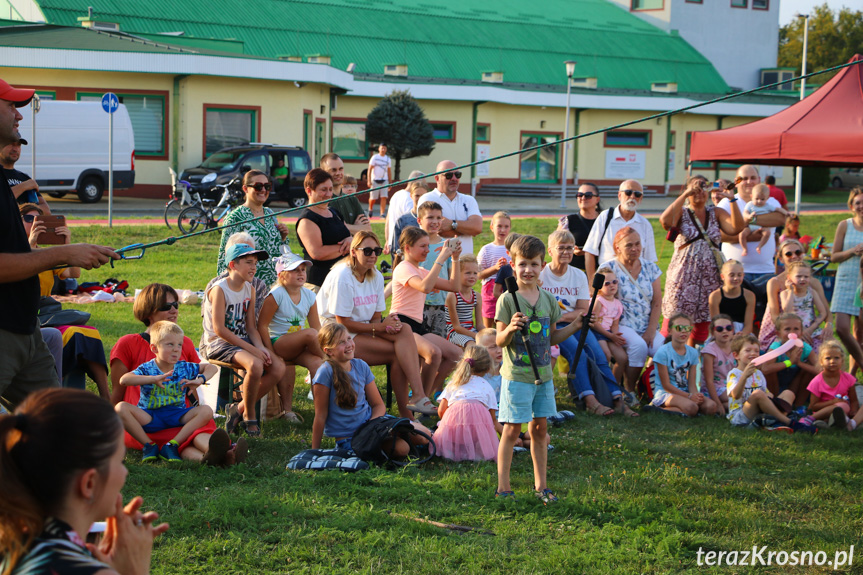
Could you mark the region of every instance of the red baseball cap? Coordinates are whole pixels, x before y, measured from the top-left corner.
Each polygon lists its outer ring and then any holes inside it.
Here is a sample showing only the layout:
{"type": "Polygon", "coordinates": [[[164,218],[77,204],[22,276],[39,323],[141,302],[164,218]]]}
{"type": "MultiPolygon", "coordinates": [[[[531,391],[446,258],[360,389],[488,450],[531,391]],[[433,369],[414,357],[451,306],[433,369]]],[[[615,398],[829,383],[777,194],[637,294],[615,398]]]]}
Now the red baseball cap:
{"type": "Polygon", "coordinates": [[[34,95],[35,91],[34,89],[18,89],[14,88],[0,78],[0,99],[13,102],[16,107],[23,107],[30,103],[34,95]]]}

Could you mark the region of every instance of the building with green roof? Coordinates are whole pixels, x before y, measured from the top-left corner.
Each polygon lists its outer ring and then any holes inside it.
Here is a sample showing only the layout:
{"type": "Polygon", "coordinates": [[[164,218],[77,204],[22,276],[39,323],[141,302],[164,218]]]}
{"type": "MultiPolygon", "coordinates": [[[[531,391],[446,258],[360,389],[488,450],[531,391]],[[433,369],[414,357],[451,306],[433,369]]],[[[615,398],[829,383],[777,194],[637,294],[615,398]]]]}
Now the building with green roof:
{"type": "MultiPolygon", "coordinates": [[[[576,60],[571,99],[571,128],[581,133],[727,94],[730,88],[714,66],[674,31],[664,31],[607,0],[545,0],[541,13],[516,0],[501,0],[492,7],[476,2],[406,0],[397,4],[375,0],[252,0],[214,4],[205,0],[131,2],[108,0],[97,3],[74,0],[0,0],[0,15],[11,18],[0,29],[0,44],[6,48],[4,80],[30,86],[59,99],[81,99],[103,90],[117,91],[132,105],[158,106],[161,138],[159,150],[137,150],[140,190],[164,192],[169,164],[180,170],[200,162],[213,130],[239,130],[250,139],[305,146],[315,158],[332,149],[342,154],[354,176],[367,164],[364,118],[381,97],[395,89],[409,89],[434,125],[438,143],[431,157],[405,161],[402,168],[431,171],[441,158],[462,162],[559,139],[564,131],[567,80],[563,60],[576,60]]],[[[636,157],[640,179],[657,189],[682,180],[689,132],[730,126],[777,112],[794,100],[775,95],[715,104],[672,119],[655,121],[578,141],[565,171],[569,180],[577,177],[612,184],[618,180],[615,157],[636,157]]],[[[482,166],[474,173],[481,185],[560,185],[561,152],[556,148],[482,166]]]]}

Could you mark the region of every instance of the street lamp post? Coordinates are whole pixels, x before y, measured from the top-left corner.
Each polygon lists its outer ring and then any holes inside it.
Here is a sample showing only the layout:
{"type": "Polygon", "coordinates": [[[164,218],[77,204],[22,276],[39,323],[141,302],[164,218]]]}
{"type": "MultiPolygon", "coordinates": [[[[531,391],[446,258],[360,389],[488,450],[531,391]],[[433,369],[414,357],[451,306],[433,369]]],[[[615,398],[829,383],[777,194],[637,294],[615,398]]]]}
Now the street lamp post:
{"type": "MultiPolygon", "coordinates": [[[[809,15],[797,13],[795,17],[804,19],[803,45],[802,64],[802,71],[801,75],[805,76],[807,72],[807,55],[808,33],[809,15]]],[[[799,214],[802,195],[802,167],[796,167],[795,188],[795,212],[799,214]]],[[[800,84],[800,100],[805,99],[805,93],[806,79],[802,78],[800,84]]]]}
{"type": "Polygon", "coordinates": [[[568,140],[569,136],[570,114],[570,103],[571,83],[574,72],[576,61],[569,60],[564,62],[566,67],[567,83],[566,109],[565,122],[565,133],[563,151],[563,159],[561,171],[561,178],[562,182],[561,191],[561,209],[566,209],[567,173],[567,154],[570,144],[568,140]]]}

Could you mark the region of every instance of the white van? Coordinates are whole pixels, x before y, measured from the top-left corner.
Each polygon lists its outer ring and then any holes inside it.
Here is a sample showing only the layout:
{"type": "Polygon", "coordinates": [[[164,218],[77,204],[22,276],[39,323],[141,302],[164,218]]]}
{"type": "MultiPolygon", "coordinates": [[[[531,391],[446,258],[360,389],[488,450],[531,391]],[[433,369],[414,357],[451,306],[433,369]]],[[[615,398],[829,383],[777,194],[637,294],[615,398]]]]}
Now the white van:
{"type": "MultiPolygon", "coordinates": [[[[36,134],[32,127],[32,111],[30,106],[20,109],[23,119],[19,124],[19,133],[30,144],[22,146],[21,156],[15,167],[31,176],[31,155],[35,148],[36,168],[35,178],[41,192],[56,197],[75,191],[83,203],[98,203],[108,186],[108,146],[109,118],[99,102],[63,101],[41,100],[41,110],[36,115],[36,134]]],[[[128,111],[121,103],[114,115],[113,162],[114,190],[129,188],[134,185],[134,135],[128,111]]]]}

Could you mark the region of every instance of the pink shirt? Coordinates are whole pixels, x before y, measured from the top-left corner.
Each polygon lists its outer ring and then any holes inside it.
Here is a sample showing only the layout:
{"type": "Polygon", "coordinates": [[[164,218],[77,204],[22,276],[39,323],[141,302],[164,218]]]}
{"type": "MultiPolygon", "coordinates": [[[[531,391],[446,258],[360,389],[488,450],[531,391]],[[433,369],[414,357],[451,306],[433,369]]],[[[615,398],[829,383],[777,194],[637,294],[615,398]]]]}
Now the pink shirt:
{"type": "Polygon", "coordinates": [[[806,388],[817,397],[818,401],[828,401],[834,399],[837,394],[850,397],[851,393],[857,393],[853,388],[856,383],[856,378],[845,372],[841,372],[839,381],[835,387],[831,387],[824,381],[822,373],[815,376],[806,388]]]}
{"type": "Polygon", "coordinates": [[[393,286],[390,313],[396,313],[404,315],[420,323],[423,321],[423,312],[426,294],[407,285],[410,278],[417,275],[422,281],[430,272],[404,260],[394,269],[392,282],[393,286]]]}
{"type": "Polygon", "coordinates": [[[600,320],[600,324],[604,330],[610,331],[614,321],[618,319],[622,316],[624,310],[622,302],[618,299],[608,300],[601,296],[597,296],[597,304],[601,304],[601,308],[599,311],[595,311],[600,320]]]}

